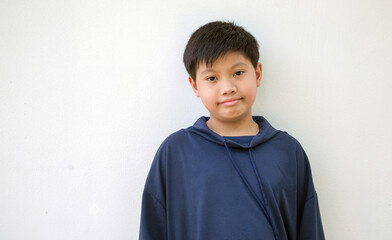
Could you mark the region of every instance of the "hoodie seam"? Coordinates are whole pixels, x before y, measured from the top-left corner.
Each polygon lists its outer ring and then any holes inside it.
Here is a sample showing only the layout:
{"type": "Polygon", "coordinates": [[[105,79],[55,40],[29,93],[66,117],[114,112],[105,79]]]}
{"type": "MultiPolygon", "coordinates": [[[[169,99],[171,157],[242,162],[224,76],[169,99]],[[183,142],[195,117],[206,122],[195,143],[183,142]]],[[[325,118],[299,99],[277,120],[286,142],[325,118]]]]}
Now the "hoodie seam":
{"type": "Polygon", "coordinates": [[[147,193],[155,200],[160,204],[162,208],[166,210],[166,207],[165,206],[159,198],[154,194],[150,191],[146,189],[143,190],[147,193]]]}
{"type": "Polygon", "coordinates": [[[206,137],[194,132],[187,129],[183,129],[189,134],[192,134],[197,136],[210,142],[221,146],[224,146],[224,139],[221,140],[221,142],[217,142],[207,138],[206,137]]]}
{"type": "Polygon", "coordinates": [[[313,199],[316,195],[317,194],[312,194],[311,196],[306,198],[305,203],[308,202],[308,201],[313,199]]]}

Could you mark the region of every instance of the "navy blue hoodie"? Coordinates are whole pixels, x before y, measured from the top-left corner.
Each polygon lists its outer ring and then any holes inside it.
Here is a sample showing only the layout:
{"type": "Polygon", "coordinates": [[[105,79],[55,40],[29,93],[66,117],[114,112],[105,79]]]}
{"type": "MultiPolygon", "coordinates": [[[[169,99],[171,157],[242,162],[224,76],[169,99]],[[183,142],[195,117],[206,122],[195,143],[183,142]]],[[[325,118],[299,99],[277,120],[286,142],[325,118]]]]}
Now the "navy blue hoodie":
{"type": "Polygon", "coordinates": [[[317,196],[313,183],[310,165],[306,154],[298,141],[287,133],[276,129],[262,116],[253,116],[254,121],[259,124],[260,130],[248,143],[244,143],[220,136],[208,128],[206,124],[208,117],[201,117],[191,127],[177,131],[166,138],[159,148],[152,163],[145,185],[142,201],[141,217],[139,239],[144,240],[274,240],[317,240],[325,239],[320,214],[317,196]]]}

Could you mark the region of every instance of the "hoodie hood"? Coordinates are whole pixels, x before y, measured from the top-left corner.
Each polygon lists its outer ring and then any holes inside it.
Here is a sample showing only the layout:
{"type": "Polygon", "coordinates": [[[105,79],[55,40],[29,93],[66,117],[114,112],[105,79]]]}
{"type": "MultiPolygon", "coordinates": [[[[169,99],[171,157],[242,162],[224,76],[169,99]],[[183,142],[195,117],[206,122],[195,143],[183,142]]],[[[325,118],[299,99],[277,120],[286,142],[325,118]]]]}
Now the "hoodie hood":
{"type": "Polygon", "coordinates": [[[259,131],[253,138],[249,145],[245,144],[241,144],[230,140],[225,139],[224,137],[214,132],[206,126],[206,122],[210,117],[202,116],[195,122],[193,126],[186,129],[189,131],[207,139],[209,141],[222,145],[226,142],[227,146],[235,148],[252,148],[265,142],[269,140],[278,134],[282,132],[282,131],[276,129],[262,116],[252,116],[253,120],[259,125],[259,131]]]}

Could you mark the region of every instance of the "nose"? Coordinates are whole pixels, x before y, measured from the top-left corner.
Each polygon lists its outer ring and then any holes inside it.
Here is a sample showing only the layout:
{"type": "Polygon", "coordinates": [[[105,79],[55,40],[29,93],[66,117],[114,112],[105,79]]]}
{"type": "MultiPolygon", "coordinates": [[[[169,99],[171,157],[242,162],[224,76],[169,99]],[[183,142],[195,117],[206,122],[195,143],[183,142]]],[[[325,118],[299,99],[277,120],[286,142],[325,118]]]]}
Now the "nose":
{"type": "Polygon", "coordinates": [[[220,91],[222,95],[226,95],[234,93],[237,91],[237,87],[235,83],[235,80],[230,78],[223,78],[225,79],[221,79],[220,84],[221,82],[220,91]]]}

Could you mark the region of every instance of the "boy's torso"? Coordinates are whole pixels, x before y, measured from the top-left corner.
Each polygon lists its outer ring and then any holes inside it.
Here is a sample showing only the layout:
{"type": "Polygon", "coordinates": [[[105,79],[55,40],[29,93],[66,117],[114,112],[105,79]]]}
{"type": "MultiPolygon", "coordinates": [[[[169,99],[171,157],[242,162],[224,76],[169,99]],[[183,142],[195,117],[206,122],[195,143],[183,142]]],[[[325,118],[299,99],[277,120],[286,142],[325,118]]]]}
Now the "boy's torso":
{"type": "MultiPolygon", "coordinates": [[[[249,191],[235,169],[224,146],[207,140],[186,130],[181,130],[168,138],[165,142],[167,171],[166,176],[166,205],[168,233],[171,239],[255,239],[259,236],[271,236],[264,239],[273,239],[273,232],[266,215],[261,209],[254,197],[249,191]]],[[[282,133],[272,139],[250,150],[262,182],[272,216],[280,229],[289,230],[286,235],[295,234],[296,226],[290,224],[296,221],[297,198],[296,189],[296,163],[295,159],[297,144],[287,133],[282,133]]],[[[246,178],[257,197],[263,202],[263,196],[250,160],[249,149],[237,148],[230,148],[230,152],[240,171],[246,178]]]]}

